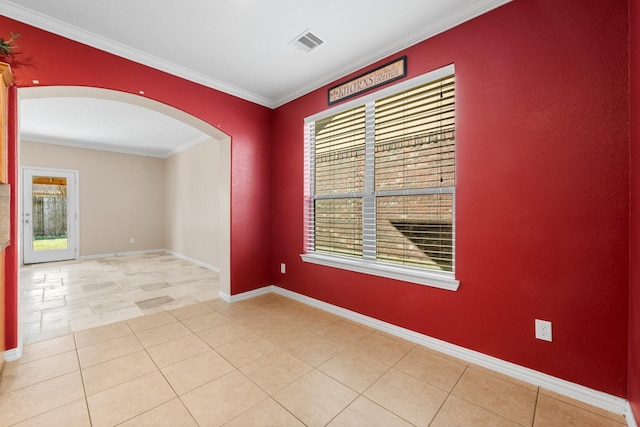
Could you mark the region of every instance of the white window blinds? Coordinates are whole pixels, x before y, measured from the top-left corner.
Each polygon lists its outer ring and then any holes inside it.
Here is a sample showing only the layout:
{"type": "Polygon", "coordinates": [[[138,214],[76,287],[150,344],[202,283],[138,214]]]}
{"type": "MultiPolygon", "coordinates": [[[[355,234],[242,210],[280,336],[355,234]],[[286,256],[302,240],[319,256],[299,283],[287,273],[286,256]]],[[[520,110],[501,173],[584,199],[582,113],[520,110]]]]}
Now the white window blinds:
{"type": "Polygon", "coordinates": [[[314,183],[315,187],[314,202],[315,221],[314,226],[315,233],[314,251],[333,253],[348,256],[362,256],[362,200],[364,193],[365,153],[365,107],[361,106],[315,122],[314,129],[314,149],[315,169],[314,183]]]}
{"type": "Polygon", "coordinates": [[[449,273],[454,272],[455,208],[455,82],[453,74],[433,81],[309,122],[305,126],[305,223],[305,253],[320,253],[332,256],[356,258],[366,263],[386,264],[449,273]]]}
{"type": "Polygon", "coordinates": [[[453,191],[455,183],[455,111],[454,76],[448,77],[375,101],[375,152],[376,236],[377,260],[446,271],[453,271],[453,191]]]}

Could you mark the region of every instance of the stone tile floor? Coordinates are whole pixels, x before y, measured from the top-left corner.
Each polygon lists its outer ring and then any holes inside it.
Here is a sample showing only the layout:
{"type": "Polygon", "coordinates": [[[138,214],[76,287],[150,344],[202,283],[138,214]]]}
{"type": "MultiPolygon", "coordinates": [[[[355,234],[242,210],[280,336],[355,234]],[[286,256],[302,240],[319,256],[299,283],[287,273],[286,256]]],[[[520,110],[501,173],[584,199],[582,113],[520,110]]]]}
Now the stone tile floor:
{"type": "Polygon", "coordinates": [[[20,329],[24,344],[31,343],[67,334],[76,331],[193,304],[218,297],[219,288],[218,273],[163,252],[86,260],[38,264],[21,267],[19,283],[20,294],[20,312],[19,317],[20,329]]]}
{"type": "Polygon", "coordinates": [[[544,426],[621,427],[627,425],[622,417],[415,344],[272,293],[230,304],[218,299],[218,274],[162,252],[142,255],[28,266],[21,270],[21,325],[25,343],[23,357],[7,365],[0,386],[0,426],[325,426],[544,426]]]}
{"type": "Polygon", "coordinates": [[[0,426],[228,426],[437,426],[623,427],[624,418],[417,345],[273,293],[231,304],[215,299],[110,324],[27,345],[21,360],[9,363],[0,384],[0,426]]]}

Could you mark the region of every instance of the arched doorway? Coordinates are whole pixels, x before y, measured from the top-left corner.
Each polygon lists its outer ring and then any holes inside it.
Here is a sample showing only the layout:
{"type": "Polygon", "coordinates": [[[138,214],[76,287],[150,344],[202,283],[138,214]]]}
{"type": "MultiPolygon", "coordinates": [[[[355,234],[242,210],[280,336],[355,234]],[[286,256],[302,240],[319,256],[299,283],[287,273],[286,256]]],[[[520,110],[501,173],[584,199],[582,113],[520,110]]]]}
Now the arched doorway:
{"type": "MultiPolygon", "coordinates": [[[[199,238],[203,240],[215,240],[216,257],[210,257],[201,249],[194,254],[185,254],[188,258],[207,266],[213,265],[219,270],[220,278],[220,292],[228,295],[230,286],[229,281],[230,261],[229,257],[230,239],[230,137],[211,125],[197,118],[175,108],[144,97],[116,91],[89,87],[32,87],[18,89],[18,95],[19,103],[24,100],[52,99],[70,97],[111,100],[148,109],[187,124],[205,134],[210,138],[205,142],[215,149],[216,156],[212,160],[210,169],[216,172],[214,177],[218,182],[216,196],[217,213],[210,215],[213,224],[209,228],[214,230],[211,234],[201,233],[199,238]]],[[[184,242],[178,237],[175,242],[169,243],[176,252],[183,250],[187,252],[192,249],[179,244],[184,242]]],[[[163,190],[173,192],[174,196],[168,203],[178,203],[174,193],[181,191],[169,185],[165,185],[163,190]]],[[[30,166],[25,164],[20,159],[20,166],[30,166]]],[[[173,219],[174,225],[181,220],[173,219]]],[[[165,180],[173,183],[172,177],[165,180]]],[[[177,233],[186,233],[181,228],[177,233]]],[[[81,259],[84,254],[80,251],[79,255],[81,259]]],[[[23,142],[19,139],[19,149],[23,142]]],[[[22,216],[20,211],[18,225],[22,216]]],[[[144,249],[158,249],[152,247],[144,249]]],[[[213,245],[208,245],[209,250],[213,245]]],[[[174,167],[169,165],[167,169],[174,167]]]]}

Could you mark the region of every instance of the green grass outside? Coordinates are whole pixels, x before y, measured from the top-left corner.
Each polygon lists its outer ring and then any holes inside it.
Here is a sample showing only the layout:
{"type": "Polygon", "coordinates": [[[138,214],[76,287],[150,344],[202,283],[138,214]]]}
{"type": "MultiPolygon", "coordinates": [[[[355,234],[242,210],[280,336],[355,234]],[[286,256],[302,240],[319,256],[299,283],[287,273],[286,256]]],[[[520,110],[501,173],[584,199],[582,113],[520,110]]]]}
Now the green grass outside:
{"type": "Polygon", "coordinates": [[[67,249],[67,238],[59,238],[55,239],[51,239],[33,240],[33,251],[44,250],[67,249]]]}

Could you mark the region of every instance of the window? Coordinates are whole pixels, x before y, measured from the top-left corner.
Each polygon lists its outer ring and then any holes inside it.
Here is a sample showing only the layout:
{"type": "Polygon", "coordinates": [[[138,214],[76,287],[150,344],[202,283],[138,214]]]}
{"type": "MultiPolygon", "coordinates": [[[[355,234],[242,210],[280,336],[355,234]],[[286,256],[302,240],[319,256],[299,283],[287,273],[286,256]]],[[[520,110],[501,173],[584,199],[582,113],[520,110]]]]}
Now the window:
{"type": "Polygon", "coordinates": [[[457,289],[458,283],[455,279],[455,84],[452,65],[429,74],[328,111],[305,120],[305,252],[301,257],[306,261],[450,289],[457,289]]]}

